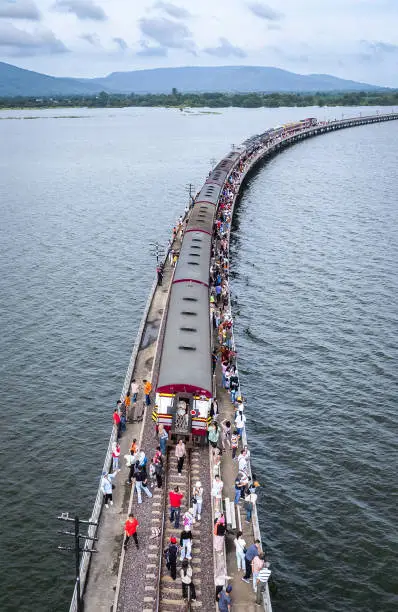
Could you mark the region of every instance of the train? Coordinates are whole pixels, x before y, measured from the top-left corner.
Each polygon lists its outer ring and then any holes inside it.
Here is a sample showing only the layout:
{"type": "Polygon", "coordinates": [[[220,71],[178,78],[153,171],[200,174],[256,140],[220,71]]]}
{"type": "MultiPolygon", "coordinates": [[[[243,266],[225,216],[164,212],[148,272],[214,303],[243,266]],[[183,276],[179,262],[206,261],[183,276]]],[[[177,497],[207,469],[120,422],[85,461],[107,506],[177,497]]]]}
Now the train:
{"type": "Polygon", "coordinates": [[[155,402],[154,419],[156,426],[163,425],[171,437],[182,437],[204,441],[210,419],[209,415],[213,394],[213,379],[211,361],[211,327],[209,302],[210,294],[209,276],[213,230],[219,198],[231,172],[239,160],[243,160],[274,139],[311,127],[318,122],[314,117],[271,129],[244,142],[241,150],[229,152],[210,173],[205,183],[195,199],[194,206],[190,212],[172,282],[165,324],[155,402]]]}
{"type": "Polygon", "coordinates": [[[213,395],[213,380],[211,364],[211,326],[209,310],[210,285],[209,276],[213,230],[219,198],[229,174],[240,157],[240,152],[231,152],[213,169],[196,198],[187,223],[171,287],[156,392],[156,423],[165,427],[168,432],[177,435],[206,436],[211,402],[213,395]]]}

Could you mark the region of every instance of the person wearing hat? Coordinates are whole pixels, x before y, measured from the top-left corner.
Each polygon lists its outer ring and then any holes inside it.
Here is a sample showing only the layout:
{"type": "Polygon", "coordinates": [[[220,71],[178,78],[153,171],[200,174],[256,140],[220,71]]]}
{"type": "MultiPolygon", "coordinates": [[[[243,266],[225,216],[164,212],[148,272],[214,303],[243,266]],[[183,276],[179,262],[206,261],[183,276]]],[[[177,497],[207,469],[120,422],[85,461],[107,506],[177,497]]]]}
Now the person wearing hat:
{"type": "Polygon", "coordinates": [[[203,498],[203,488],[201,482],[197,481],[193,487],[192,500],[192,504],[194,521],[197,519],[199,522],[201,519],[202,508],[203,498]]]}
{"type": "Polygon", "coordinates": [[[177,571],[177,566],[176,568],[177,562],[178,550],[177,541],[176,537],[172,536],[170,540],[169,546],[166,548],[165,553],[166,561],[166,565],[170,572],[171,578],[176,581],[177,571]]]}
{"type": "Polygon", "coordinates": [[[230,612],[232,603],[232,599],[230,594],[232,591],[232,586],[228,585],[225,590],[226,591],[222,590],[218,595],[218,602],[219,612],[230,612]]]}

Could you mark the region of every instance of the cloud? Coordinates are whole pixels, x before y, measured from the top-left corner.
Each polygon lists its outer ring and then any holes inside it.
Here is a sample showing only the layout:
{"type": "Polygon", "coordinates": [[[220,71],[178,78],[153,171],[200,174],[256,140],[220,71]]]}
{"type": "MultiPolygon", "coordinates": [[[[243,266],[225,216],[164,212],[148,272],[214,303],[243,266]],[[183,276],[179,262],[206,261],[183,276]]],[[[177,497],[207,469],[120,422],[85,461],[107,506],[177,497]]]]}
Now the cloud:
{"type": "Polygon", "coordinates": [[[41,19],[41,15],[39,10],[36,5],[32,0],[0,0],[0,18],[24,19],[29,20],[37,21],[41,19]]]}
{"type": "Polygon", "coordinates": [[[195,49],[195,44],[192,38],[192,33],[186,25],[178,22],[172,21],[166,18],[142,18],[139,22],[139,26],[142,34],[160,45],[160,47],[164,47],[176,49],[184,49],[193,53],[195,49]]]}
{"type": "Polygon", "coordinates": [[[283,17],[283,13],[276,11],[268,5],[260,2],[250,2],[247,6],[252,13],[257,17],[272,22],[276,21],[280,21],[283,17]]]}
{"type": "Polygon", "coordinates": [[[232,45],[228,39],[222,37],[218,40],[220,44],[216,47],[208,47],[204,49],[207,54],[222,58],[233,57],[237,57],[242,58],[247,56],[246,52],[241,48],[237,46],[232,45]]]}
{"type": "Polygon", "coordinates": [[[124,51],[128,49],[128,46],[126,42],[123,38],[117,37],[115,37],[111,40],[117,44],[122,51],[124,51]]]}
{"type": "Polygon", "coordinates": [[[373,41],[361,40],[360,42],[361,46],[366,48],[369,53],[378,54],[382,53],[382,54],[386,53],[389,54],[398,53],[398,45],[387,43],[380,41],[373,41]]]}
{"type": "Polygon", "coordinates": [[[53,9],[59,12],[62,12],[75,14],[78,19],[87,20],[106,21],[108,18],[103,9],[91,0],[57,0],[53,6],[53,9]]]}
{"type": "Polygon", "coordinates": [[[168,55],[168,51],[167,47],[161,46],[151,46],[145,41],[140,41],[141,49],[135,53],[136,55],[142,57],[165,57],[168,55]]]}
{"type": "Polygon", "coordinates": [[[22,30],[10,23],[4,24],[0,24],[0,48],[2,52],[8,55],[19,56],[46,55],[64,53],[69,51],[62,41],[56,38],[53,32],[47,29],[40,29],[33,33],[22,30]]]}
{"type": "Polygon", "coordinates": [[[191,13],[187,9],[180,7],[168,2],[159,1],[155,3],[154,7],[164,11],[168,15],[176,19],[187,19],[191,17],[191,13]]]}
{"type": "Polygon", "coordinates": [[[98,35],[94,33],[92,34],[87,33],[85,34],[80,35],[80,38],[84,40],[94,47],[100,47],[101,45],[100,39],[98,35]]]}

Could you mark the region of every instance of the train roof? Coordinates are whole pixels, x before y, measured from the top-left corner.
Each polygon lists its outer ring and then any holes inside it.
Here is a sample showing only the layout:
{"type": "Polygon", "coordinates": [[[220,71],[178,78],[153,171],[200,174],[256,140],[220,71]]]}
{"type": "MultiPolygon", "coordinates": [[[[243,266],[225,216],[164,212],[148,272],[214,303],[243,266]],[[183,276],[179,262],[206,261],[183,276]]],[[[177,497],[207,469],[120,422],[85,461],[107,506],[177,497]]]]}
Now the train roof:
{"type": "Polygon", "coordinates": [[[210,179],[208,179],[197,196],[196,198],[196,202],[200,202],[204,201],[206,202],[210,202],[216,205],[220,194],[222,189],[222,185],[214,182],[210,179]]]}
{"type": "Polygon", "coordinates": [[[184,236],[184,238],[174,276],[174,283],[186,280],[191,280],[202,283],[208,286],[209,282],[210,253],[211,251],[211,236],[206,233],[197,231],[188,231],[184,236]]]}
{"type": "Polygon", "coordinates": [[[175,393],[184,392],[212,396],[211,353],[209,315],[209,294],[208,287],[197,283],[174,283],[172,287],[159,373],[157,391],[159,393],[175,393]]]}
{"type": "Polygon", "coordinates": [[[194,205],[192,210],[191,210],[185,234],[184,241],[186,234],[193,230],[198,230],[212,235],[213,230],[213,226],[216,209],[215,205],[205,202],[196,201],[194,205]]]}

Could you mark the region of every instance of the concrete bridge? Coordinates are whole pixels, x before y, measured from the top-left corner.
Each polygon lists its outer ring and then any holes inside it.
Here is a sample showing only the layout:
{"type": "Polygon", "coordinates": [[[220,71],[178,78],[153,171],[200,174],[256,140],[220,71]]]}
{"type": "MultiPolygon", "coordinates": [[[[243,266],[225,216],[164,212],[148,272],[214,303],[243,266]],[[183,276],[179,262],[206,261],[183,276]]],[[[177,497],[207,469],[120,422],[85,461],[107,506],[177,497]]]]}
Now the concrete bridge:
{"type": "MultiPolygon", "coordinates": [[[[84,609],[88,612],[92,610],[97,612],[115,610],[123,611],[153,609],[147,602],[153,601],[156,610],[160,610],[159,590],[160,586],[160,574],[158,568],[159,548],[157,544],[147,541],[148,547],[147,554],[149,565],[153,569],[149,575],[151,582],[142,584],[142,601],[135,600],[133,605],[130,601],[127,607],[123,605],[119,597],[120,584],[125,572],[130,569],[126,566],[122,543],[123,526],[126,515],[132,504],[132,497],[118,484],[114,496],[115,502],[112,516],[109,511],[103,512],[102,494],[99,488],[90,520],[94,523],[98,523],[99,527],[91,526],[88,533],[92,537],[97,536],[99,553],[94,556],[88,552],[83,553],[80,568],[80,587],[84,597],[84,609]],[[91,569],[88,573],[91,560],[91,569]]],[[[147,376],[155,383],[159,366],[163,333],[173,272],[166,256],[163,286],[157,286],[156,280],[151,290],[131,358],[121,396],[122,401],[133,377],[139,380],[147,376]]],[[[255,149],[249,152],[244,145],[236,150],[240,153],[234,167],[241,167],[240,184],[234,199],[237,199],[247,176],[256,169],[261,162],[289,146],[309,138],[334,131],[358,126],[397,120],[398,112],[355,117],[319,123],[308,128],[295,131],[261,143],[261,134],[257,138],[255,149]]],[[[150,413],[143,413],[139,422],[128,423],[122,455],[128,451],[127,444],[133,436],[142,441],[153,435],[153,425],[150,413]]],[[[154,523],[160,520],[160,514],[163,510],[164,501],[159,494],[152,510],[154,523]]],[[[113,429],[104,463],[104,470],[110,470],[112,445],[116,439],[116,431],[113,429]]],[[[69,612],[77,612],[82,609],[77,600],[77,588],[75,588],[69,612]]],[[[253,518],[253,536],[261,538],[256,511],[253,518]]],[[[264,611],[272,612],[268,592],[264,602],[264,611]]],[[[94,542],[86,539],[84,548],[89,551],[94,542]]],[[[249,611],[251,607],[242,603],[242,610],[249,611]]],[[[143,572],[142,565],[137,570],[143,572]]],[[[220,395],[225,391],[220,389],[220,395]]]]}

